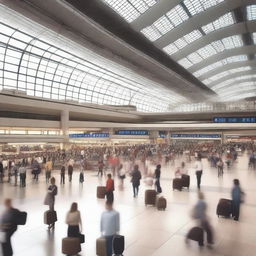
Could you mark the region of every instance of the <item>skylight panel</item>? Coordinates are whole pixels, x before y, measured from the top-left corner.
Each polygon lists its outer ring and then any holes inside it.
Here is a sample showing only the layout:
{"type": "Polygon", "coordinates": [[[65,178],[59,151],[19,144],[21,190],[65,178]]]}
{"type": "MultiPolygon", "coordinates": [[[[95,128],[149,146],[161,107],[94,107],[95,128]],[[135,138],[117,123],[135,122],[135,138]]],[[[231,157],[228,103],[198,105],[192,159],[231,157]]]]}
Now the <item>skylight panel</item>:
{"type": "Polygon", "coordinates": [[[251,6],[247,6],[247,16],[248,20],[255,20],[256,18],[256,5],[249,5],[251,6]]]}
{"type": "Polygon", "coordinates": [[[162,49],[170,55],[174,54],[174,53],[183,48],[194,41],[198,39],[203,36],[199,30],[195,30],[190,33],[180,38],[174,42],[170,44],[164,48],[162,49]]]}
{"type": "Polygon", "coordinates": [[[189,17],[181,5],[178,5],[172,9],[167,13],[161,17],[151,25],[141,30],[141,31],[146,37],[145,32],[147,29],[153,31],[151,30],[155,30],[161,35],[157,37],[148,38],[152,41],[154,41],[156,40],[182,23],[189,18],[189,17]]]}
{"type": "MultiPolygon", "coordinates": [[[[225,38],[224,39],[212,42],[196,51],[196,53],[200,55],[201,59],[206,59],[216,54],[225,50],[226,49],[230,49],[242,46],[243,44],[242,40],[240,36],[236,35],[237,36],[233,36],[225,38]]],[[[188,55],[187,57],[189,60],[191,55],[192,55],[192,59],[195,53],[192,53],[188,55]]]]}
{"type": "Polygon", "coordinates": [[[223,66],[228,65],[226,64],[237,62],[244,61],[248,60],[248,59],[247,55],[240,55],[236,56],[232,56],[222,60],[214,63],[199,70],[198,70],[192,74],[196,77],[199,77],[204,74],[215,69],[220,67],[223,66]]]}
{"type": "Polygon", "coordinates": [[[189,18],[188,14],[185,11],[181,6],[182,5],[178,5],[172,9],[167,13],[166,14],[166,15],[170,20],[175,27],[179,25],[189,18]]]}
{"type": "Polygon", "coordinates": [[[208,24],[204,26],[202,26],[202,30],[207,34],[213,31],[229,26],[235,23],[234,19],[232,15],[232,13],[228,13],[215,20],[215,21],[208,24]]]}
{"type": "Polygon", "coordinates": [[[194,53],[193,53],[187,56],[188,59],[194,64],[196,64],[202,61],[204,59],[196,52],[194,53]]]}
{"type": "Polygon", "coordinates": [[[177,52],[179,49],[173,42],[172,44],[170,44],[164,48],[163,49],[167,54],[171,55],[177,52]]]}
{"type": "Polygon", "coordinates": [[[161,37],[161,33],[153,26],[148,26],[150,27],[147,27],[140,31],[145,35],[143,36],[146,36],[150,41],[154,41],[161,37]]]}
{"type": "Polygon", "coordinates": [[[191,15],[195,15],[203,11],[220,3],[224,1],[225,0],[184,0],[184,3],[187,8],[191,14],[191,15]]]}
{"type": "Polygon", "coordinates": [[[129,23],[133,21],[150,8],[158,2],[158,0],[101,0],[104,2],[108,5],[116,12],[125,19],[129,23]]]}
{"type": "Polygon", "coordinates": [[[184,58],[180,60],[179,59],[178,63],[185,68],[188,68],[192,66],[193,65],[190,60],[187,59],[189,58],[184,58]]]}
{"type": "Polygon", "coordinates": [[[247,71],[251,69],[251,67],[249,66],[244,66],[246,67],[241,67],[233,69],[228,70],[217,74],[213,76],[202,81],[204,83],[207,85],[226,76],[228,76],[230,74],[239,73],[237,72],[247,71]]]}

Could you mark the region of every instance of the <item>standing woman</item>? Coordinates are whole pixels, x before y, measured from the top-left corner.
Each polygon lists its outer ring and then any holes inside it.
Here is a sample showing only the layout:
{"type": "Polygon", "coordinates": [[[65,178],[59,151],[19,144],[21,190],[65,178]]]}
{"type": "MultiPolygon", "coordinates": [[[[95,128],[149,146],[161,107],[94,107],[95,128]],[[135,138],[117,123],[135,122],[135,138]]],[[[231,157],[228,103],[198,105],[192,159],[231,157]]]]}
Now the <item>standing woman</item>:
{"type": "Polygon", "coordinates": [[[66,219],[66,224],[68,224],[68,229],[67,233],[68,237],[80,237],[80,234],[82,230],[82,224],[80,212],[78,209],[78,204],[74,202],[75,203],[72,203],[70,210],[67,214],[66,219]]]}
{"type": "Polygon", "coordinates": [[[235,221],[237,221],[239,220],[240,210],[240,205],[243,201],[244,192],[242,191],[240,187],[240,183],[238,179],[234,179],[233,181],[234,185],[232,191],[232,215],[235,221]]]}
{"type": "Polygon", "coordinates": [[[47,194],[44,202],[45,205],[49,205],[49,209],[50,211],[54,211],[55,197],[57,195],[58,191],[58,189],[56,185],[55,184],[55,179],[53,176],[50,180],[51,185],[48,188],[47,194]]]}
{"type": "Polygon", "coordinates": [[[132,177],[131,181],[133,186],[133,189],[134,197],[138,196],[139,189],[141,177],[141,171],[140,173],[138,165],[135,165],[134,168],[134,170],[131,175],[132,177]]]}
{"type": "Polygon", "coordinates": [[[157,194],[162,193],[162,189],[160,185],[161,168],[161,166],[162,165],[158,164],[155,171],[155,182],[156,192],[159,193],[157,194]]]}

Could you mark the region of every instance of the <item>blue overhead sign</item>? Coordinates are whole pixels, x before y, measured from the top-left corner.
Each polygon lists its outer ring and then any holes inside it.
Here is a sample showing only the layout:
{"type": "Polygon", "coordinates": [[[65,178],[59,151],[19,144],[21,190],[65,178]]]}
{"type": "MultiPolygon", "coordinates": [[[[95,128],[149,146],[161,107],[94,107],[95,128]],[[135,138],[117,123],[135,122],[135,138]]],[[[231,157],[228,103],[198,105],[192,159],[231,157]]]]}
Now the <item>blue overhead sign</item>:
{"type": "Polygon", "coordinates": [[[145,130],[119,130],[115,132],[115,135],[137,135],[144,136],[149,135],[149,131],[145,130]]]}
{"type": "Polygon", "coordinates": [[[213,120],[213,122],[218,123],[256,123],[256,117],[214,117],[213,120]]]}
{"type": "Polygon", "coordinates": [[[80,134],[70,134],[69,137],[72,138],[107,138],[109,137],[109,133],[82,133],[80,134]]]}
{"type": "Polygon", "coordinates": [[[199,138],[212,139],[216,139],[221,138],[221,134],[171,134],[171,138],[199,138]]]}

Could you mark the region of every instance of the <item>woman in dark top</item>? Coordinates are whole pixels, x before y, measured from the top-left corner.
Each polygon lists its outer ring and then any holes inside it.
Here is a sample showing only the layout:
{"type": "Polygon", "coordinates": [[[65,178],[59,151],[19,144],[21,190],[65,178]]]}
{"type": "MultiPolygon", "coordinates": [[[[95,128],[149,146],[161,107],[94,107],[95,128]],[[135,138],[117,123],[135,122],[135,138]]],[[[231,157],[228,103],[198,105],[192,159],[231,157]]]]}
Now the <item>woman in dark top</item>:
{"type": "Polygon", "coordinates": [[[155,181],[156,179],[155,184],[157,193],[162,193],[162,189],[160,185],[161,168],[161,167],[160,163],[159,165],[157,165],[155,172],[155,181]]]}
{"type": "Polygon", "coordinates": [[[48,188],[47,194],[45,200],[44,204],[47,205],[49,205],[49,209],[50,211],[54,211],[55,197],[57,195],[58,189],[56,185],[55,184],[55,179],[53,176],[50,180],[51,185],[48,188]]]}
{"type": "Polygon", "coordinates": [[[134,197],[138,196],[139,189],[141,176],[141,172],[139,170],[138,165],[135,165],[134,168],[134,170],[131,175],[132,177],[131,181],[133,186],[133,189],[134,197]]]}

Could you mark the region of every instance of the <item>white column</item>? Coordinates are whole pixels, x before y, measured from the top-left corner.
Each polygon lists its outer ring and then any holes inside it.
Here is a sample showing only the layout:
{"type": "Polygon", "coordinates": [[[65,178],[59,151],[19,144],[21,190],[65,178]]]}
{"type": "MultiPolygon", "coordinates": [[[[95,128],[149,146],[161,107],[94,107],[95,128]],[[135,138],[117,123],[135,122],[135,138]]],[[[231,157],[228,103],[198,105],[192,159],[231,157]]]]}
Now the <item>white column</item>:
{"type": "Polygon", "coordinates": [[[65,147],[69,141],[69,111],[67,110],[62,110],[61,115],[61,122],[60,127],[62,131],[64,138],[64,149],[65,147]]]}

